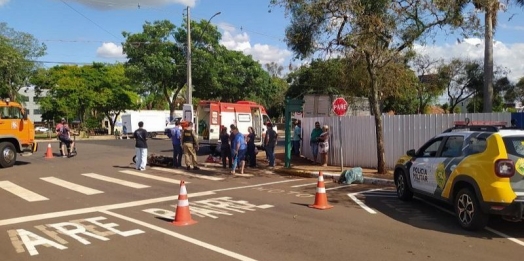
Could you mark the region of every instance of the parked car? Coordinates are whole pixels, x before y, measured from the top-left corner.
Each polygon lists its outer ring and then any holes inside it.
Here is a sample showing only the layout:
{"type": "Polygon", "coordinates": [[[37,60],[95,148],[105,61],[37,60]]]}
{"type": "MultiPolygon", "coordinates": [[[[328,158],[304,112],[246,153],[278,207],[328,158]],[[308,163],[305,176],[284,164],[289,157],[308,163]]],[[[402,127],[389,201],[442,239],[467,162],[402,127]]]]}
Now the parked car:
{"type": "Polygon", "coordinates": [[[495,126],[467,126],[469,127],[451,129],[434,137],[417,150],[410,150],[396,162],[394,174],[397,196],[402,200],[410,200],[415,194],[440,200],[453,206],[458,222],[464,229],[473,230],[484,228],[492,215],[497,215],[512,221],[520,221],[524,219],[524,131],[520,130],[506,129],[495,126]]]}
{"type": "Polygon", "coordinates": [[[35,128],[35,131],[40,132],[45,132],[49,131],[49,129],[45,127],[39,126],[35,128]]]}

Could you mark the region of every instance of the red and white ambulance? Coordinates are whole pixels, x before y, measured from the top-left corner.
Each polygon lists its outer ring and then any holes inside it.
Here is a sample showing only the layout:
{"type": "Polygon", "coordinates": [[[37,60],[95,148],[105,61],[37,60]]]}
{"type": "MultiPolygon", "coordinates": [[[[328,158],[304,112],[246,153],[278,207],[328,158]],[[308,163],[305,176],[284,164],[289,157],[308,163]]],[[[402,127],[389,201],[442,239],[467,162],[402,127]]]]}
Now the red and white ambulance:
{"type": "MultiPolygon", "coordinates": [[[[235,124],[238,128],[240,133],[248,135],[248,127],[253,127],[256,133],[255,146],[263,146],[263,140],[267,128],[266,123],[271,122],[264,107],[261,105],[251,101],[239,101],[235,103],[229,103],[214,101],[200,101],[197,107],[197,118],[198,116],[197,129],[200,144],[209,144],[212,150],[219,144],[219,139],[221,126],[227,127],[229,133],[231,124],[235,124]]],[[[273,130],[277,131],[275,125],[273,130]]]]}

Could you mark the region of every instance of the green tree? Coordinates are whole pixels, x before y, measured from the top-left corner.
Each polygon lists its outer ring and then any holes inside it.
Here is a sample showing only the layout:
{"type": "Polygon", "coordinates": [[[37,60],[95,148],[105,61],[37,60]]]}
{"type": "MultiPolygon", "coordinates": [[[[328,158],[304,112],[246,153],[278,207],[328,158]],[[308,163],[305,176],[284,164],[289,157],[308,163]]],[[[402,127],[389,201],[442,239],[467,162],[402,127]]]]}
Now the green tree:
{"type": "Polygon", "coordinates": [[[271,77],[281,77],[283,72],[284,67],[274,62],[270,62],[272,63],[266,63],[264,66],[264,67],[271,77]]]}
{"type": "Polygon", "coordinates": [[[507,101],[515,101],[519,102],[524,103],[524,77],[523,77],[519,79],[519,80],[514,86],[505,93],[504,98],[507,101]]]}
{"type": "Polygon", "coordinates": [[[39,104],[44,112],[42,116],[43,120],[56,120],[61,117],[65,117],[69,119],[78,120],[83,123],[89,118],[100,118],[100,115],[104,115],[110,120],[111,130],[112,134],[116,118],[119,114],[127,109],[132,109],[136,107],[136,101],[139,99],[134,87],[125,75],[124,65],[120,64],[109,65],[98,63],[93,63],[92,65],[78,66],[63,65],[39,70],[35,77],[32,78],[32,82],[35,86],[39,97],[40,97],[39,104]],[[41,94],[46,91],[45,95],[41,94]]]}
{"type": "Polygon", "coordinates": [[[18,95],[18,91],[28,83],[29,79],[39,66],[39,63],[35,62],[35,59],[45,55],[46,47],[44,44],[40,44],[36,38],[30,34],[16,31],[12,28],[8,27],[6,23],[0,23],[0,52],[2,55],[0,58],[0,95],[9,97],[12,100],[16,100],[18,95]]]}
{"type": "Polygon", "coordinates": [[[380,103],[381,83],[378,78],[384,67],[393,61],[404,59],[404,53],[418,40],[423,39],[426,34],[434,28],[460,24],[462,19],[461,10],[456,1],[448,0],[443,0],[436,2],[428,0],[401,0],[397,1],[377,0],[325,0],[317,1],[295,0],[271,0],[272,5],[282,5],[291,15],[291,24],[286,30],[286,40],[288,45],[298,58],[308,57],[321,50],[335,50],[343,54],[350,54],[358,59],[365,61],[369,83],[369,101],[375,120],[376,132],[378,173],[386,173],[385,158],[380,103]]]}
{"type": "Polygon", "coordinates": [[[347,81],[344,76],[348,68],[345,60],[337,58],[325,60],[321,59],[316,59],[307,65],[303,65],[296,70],[288,74],[287,80],[290,86],[286,94],[288,97],[295,98],[301,98],[306,94],[335,95],[345,94],[350,95],[347,93],[343,93],[343,90],[347,81]]]}
{"type": "Polygon", "coordinates": [[[419,79],[418,83],[416,85],[416,99],[418,100],[417,113],[424,113],[424,110],[428,105],[431,101],[435,100],[438,96],[442,94],[446,87],[442,82],[438,80],[438,74],[437,74],[431,72],[437,67],[439,60],[430,58],[428,55],[416,55],[413,61],[413,66],[416,73],[419,79]]]}
{"type": "Polygon", "coordinates": [[[479,86],[482,86],[482,80],[479,78],[482,77],[483,71],[480,64],[478,62],[455,58],[448,63],[441,63],[438,68],[438,81],[442,83],[446,88],[449,103],[448,108],[449,112],[454,112],[457,105],[465,101],[477,93],[479,86]]]}
{"type": "MultiPolygon", "coordinates": [[[[494,74],[494,78],[495,82],[493,84],[494,93],[492,101],[492,111],[497,112],[501,112],[505,109],[504,94],[514,89],[515,85],[508,80],[507,75],[507,71],[501,68],[497,68],[494,74]]],[[[467,106],[467,112],[474,112],[483,111],[484,99],[482,89],[484,85],[483,83],[484,79],[481,73],[478,77],[478,85],[472,87],[477,94],[467,106]]],[[[513,102],[514,100],[509,101],[513,102]]]]}
{"type": "MultiPolygon", "coordinates": [[[[493,60],[493,37],[497,22],[498,10],[505,10],[507,5],[513,2],[520,7],[524,6],[524,0],[517,0],[513,1],[507,0],[502,1],[496,0],[472,0],[467,2],[463,1],[462,8],[466,7],[465,3],[470,2],[474,5],[475,9],[480,10],[484,13],[484,41],[485,45],[484,56],[484,70],[485,72],[483,82],[483,104],[484,102],[483,111],[486,112],[492,112],[493,108],[492,104],[493,98],[494,67],[493,60]]],[[[475,20],[477,14],[472,14],[472,19],[475,20]]]]}
{"type": "Polygon", "coordinates": [[[266,108],[268,111],[268,115],[273,118],[279,118],[283,117],[285,108],[285,99],[286,93],[289,87],[285,79],[277,77],[272,77],[271,84],[275,87],[272,87],[276,90],[276,94],[269,98],[266,104],[266,108]]]}
{"type": "Polygon", "coordinates": [[[47,91],[45,96],[41,97],[39,101],[41,107],[44,112],[49,112],[42,116],[43,120],[56,120],[56,118],[63,117],[74,120],[78,120],[84,123],[86,114],[92,107],[98,94],[91,88],[88,79],[89,72],[84,67],[73,65],[54,66],[48,70],[40,70],[38,74],[31,80],[36,87],[37,93],[41,93],[44,89],[47,91]],[[49,117],[55,117],[54,119],[49,117]]]}
{"type": "Polygon", "coordinates": [[[143,31],[139,33],[122,32],[125,39],[123,46],[123,52],[127,55],[128,59],[125,65],[126,69],[126,75],[136,84],[142,87],[141,92],[155,95],[159,94],[163,96],[168,105],[172,116],[174,116],[174,112],[176,105],[176,98],[186,82],[186,73],[185,50],[183,42],[174,41],[177,27],[168,20],[147,22],[143,26],[143,31]]]}
{"type": "Polygon", "coordinates": [[[97,63],[92,64],[94,65],[85,66],[85,70],[90,71],[89,85],[98,95],[93,102],[93,107],[95,111],[103,114],[109,120],[110,126],[110,134],[113,134],[116,121],[119,115],[127,109],[134,109],[136,106],[139,98],[129,80],[126,76],[123,64],[114,64],[110,65],[97,63]]]}

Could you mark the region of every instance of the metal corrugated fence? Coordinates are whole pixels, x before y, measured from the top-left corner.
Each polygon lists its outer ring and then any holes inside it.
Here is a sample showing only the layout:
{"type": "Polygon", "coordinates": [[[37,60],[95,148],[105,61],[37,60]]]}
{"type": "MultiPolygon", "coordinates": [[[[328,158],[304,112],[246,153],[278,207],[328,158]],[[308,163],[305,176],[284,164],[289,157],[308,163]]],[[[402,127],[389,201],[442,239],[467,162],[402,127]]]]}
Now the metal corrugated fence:
{"type": "MultiPolygon", "coordinates": [[[[386,167],[393,168],[397,159],[403,155],[410,149],[417,149],[428,140],[448,128],[452,127],[454,121],[463,121],[466,117],[473,121],[505,121],[509,124],[511,120],[511,113],[466,113],[462,114],[431,114],[409,115],[382,115],[386,167]]],[[[333,165],[340,165],[340,138],[342,138],[343,158],[344,166],[357,166],[367,168],[377,168],[375,125],[373,116],[345,116],[341,118],[342,130],[342,136],[338,134],[339,117],[314,117],[302,119],[303,140],[302,153],[307,158],[312,159],[311,149],[309,145],[310,135],[316,121],[329,126],[331,135],[330,143],[329,162],[333,165]]]]}

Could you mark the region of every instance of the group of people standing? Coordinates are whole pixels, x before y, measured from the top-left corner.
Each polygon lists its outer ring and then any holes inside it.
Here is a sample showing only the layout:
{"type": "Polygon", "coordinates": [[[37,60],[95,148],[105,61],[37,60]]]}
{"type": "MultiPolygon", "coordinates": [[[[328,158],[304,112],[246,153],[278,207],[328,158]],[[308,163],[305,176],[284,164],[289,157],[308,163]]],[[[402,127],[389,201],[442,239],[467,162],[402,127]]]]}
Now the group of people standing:
{"type": "Polygon", "coordinates": [[[327,166],[328,159],[329,145],[329,137],[330,139],[329,130],[329,126],[327,125],[321,126],[319,122],[315,122],[315,128],[312,130],[310,138],[310,146],[312,151],[313,157],[313,164],[319,164],[319,163],[323,166],[327,166]],[[320,163],[318,160],[318,155],[320,152],[320,163]]]}
{"type": "MultiPolygon", "coordinates": [[[[223,168],[231,168],[231,174],[235,174],[238,169],[242,175],[247,161],[251,169],[257,167],[256,156],[258,152],[255,144],[256,134],[253,127],[248,127],[248,134],[244,136],[234,124],[230,124],[230,133],[224,125],[221,129],[220,138],[221,143],[220,150],[223,168]]],[[[180,126],[180,122],[176,122],[175,127],[167,134],[171,139],[173,147],[173,167],[178,168],[182,167],[182,156],[185,155],[185,163],[187,171],[191,169],[199,170],[196,152],[199,148],[198,140],[193,129],[194,124],[191,121],[185,129],[180,126]]],[[[319,164],[327,167],[329,147],[329,126],[325,125],[321,127],[320,122],[315,122],[315,128],[311,131],[310,145],[313,156],[313,164],[319,164]],[[320,153],[320,162],[318,157],[320,153]]],[[[143,122],[139,122],[139,128],[134,133],[136,152],[136,169],[140,170],[144,170],[147,162],[147,132],[143,127],[143,122]]],[[[273,128],[272,123],[266,123],[267,130],[265,134],[263,142],[266,158],[269,163],[269,167],[275,167],[275,149],[278,139],[278,134],[273,128]]],[[[302,139],[300,122],[294,127],[293,148],[294,155],[300,155],[300,144],[302,139]]]]}
{"type": "MultiPolygon", "coordinates": [[[[186,128],[182,129],[180,126],[180,122],[176,122],[176,126],[167,134],[171,139],[173,147],[173,167],[178,168],[182,167],[182,155],[185,155],[185,159],[186,169],[190,171],[191,167],[195,170],[199,170],[196,152],[199,148],[198,140],[193,130],[193,123],[190,122],[186,128]]],[[[133,132],[133,136],[135,140],[136,158],[136,169],[141,171],[145,170],[147,162],[147,131],[143,128],[144,126],[143,122],[138,123],[139,128],[133,132]]]]}
{"type": "MultiPolygon", "coordinates": [[[[315,122],[315,128],[312,130],[310,138],[310,145],[313,156],[313,164],[319,164],[319,163],[323,166],[327,166],[328,159],[329,145],[329,126],[325,125],[321,127],[320,122],[315,122]],[[320,152],[320,163],[318,160],[318,156],[320,152]]],[[[292,149],[292,155],[299,156],[301,155],[300,149],[300,145],[302,141],[302,134],[301,121],[299,120],[293,123],[292,149]]]]}
{"type": "MultiPolygon", "coordinates": [[[[253,127],[248,127],[248,133],[245,137],[234,124],[230,124],[230,133],[224,125],[221,129],[220,137],[221,145],[220,149],[223,168],[227,168],[228,165],[231,170],[231,174],[235,174],[237,167],[243,175],[246,163],[246,160],[250,168],[254,168],[257,167],[256,155],[259,154],[255,144],[256,135],[257,135],[253,127]]],[[[269,166],[274,168],[274,149],[278,135],[273,129],[270,122],[266,125],[268,129],[266,133],[264,142],[267,158],[269,161],[269,166]]]]}

